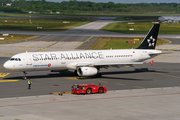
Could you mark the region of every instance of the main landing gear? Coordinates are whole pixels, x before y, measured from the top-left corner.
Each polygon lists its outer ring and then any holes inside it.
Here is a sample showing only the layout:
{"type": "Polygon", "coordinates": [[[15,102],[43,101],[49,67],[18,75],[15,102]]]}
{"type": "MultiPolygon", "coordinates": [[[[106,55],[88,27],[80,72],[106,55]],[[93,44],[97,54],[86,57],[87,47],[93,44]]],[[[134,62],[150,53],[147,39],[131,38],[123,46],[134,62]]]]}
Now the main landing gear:
{"type": "Polygon", "coordinates": [[[24,73],[23,80],[26,80],[28,78],[26,76],[27,72],[25,71],[22,72],[24,73]]]}
{"type": "Polygon", "coordinates": [[[74,73],[75,76],[78,76],[77,70],[75,70],[74,73]]]}
{"type": "Polygon", "coordinates": [[[100,68],[97,68],[98,72],[95,76],[94,74],[94,77],[99,78],[103,77],[102,76],[102,74],[100,72],[100,68]]]}
{"type": "Polygon", "coordinates": [[[102,75],[103,74],[99,73],[95,75],[94,76],[94,77],[99,78],[103,77],[102,76],[102,75]]]}

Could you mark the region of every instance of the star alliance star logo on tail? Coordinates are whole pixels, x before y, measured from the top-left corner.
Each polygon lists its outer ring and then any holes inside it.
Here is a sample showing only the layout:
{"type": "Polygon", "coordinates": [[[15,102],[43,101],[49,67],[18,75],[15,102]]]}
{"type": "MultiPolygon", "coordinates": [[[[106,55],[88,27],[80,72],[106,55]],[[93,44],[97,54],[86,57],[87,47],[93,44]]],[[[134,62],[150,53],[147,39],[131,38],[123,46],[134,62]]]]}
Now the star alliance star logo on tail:
{"type": "Polygon", "coordinates": [[[154,43],[156,40],[151,36],[148,40],[147,38],[148,43],[148,47],[154,47],[154,43]]]}

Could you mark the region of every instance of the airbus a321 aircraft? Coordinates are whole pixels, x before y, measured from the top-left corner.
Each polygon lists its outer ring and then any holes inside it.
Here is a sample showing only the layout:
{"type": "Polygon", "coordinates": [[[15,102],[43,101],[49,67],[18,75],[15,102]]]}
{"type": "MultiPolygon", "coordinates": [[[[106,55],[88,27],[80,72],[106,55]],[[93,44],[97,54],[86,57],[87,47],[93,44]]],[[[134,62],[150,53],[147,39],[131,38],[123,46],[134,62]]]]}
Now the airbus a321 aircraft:
{"type": "Polygon", "coordinates": [[[149,59],[162,53],[162,51],[156,50],[155,49],[158,34],[159,30],[160,24],[154,24],[154,25],[148,33],[144,39],[139,47],[135,49],[125,49],[103,50],[91,50],[71,51],[67,51],[35,52],[26,52],[17,54],[13,56],[9,60],[4,63],[4,68],[11,71],[22,71],[24,74],[23,79],[26,79],[26,72],[31,71],[44,71],[49,70],[53,71],[74,70],[77,75],[82,76],[94,76],[101,77],[100,70],[100,68],[104,68],[122,66],[126,65],[139,64],[143,64],[143,61],[149,59]]]}

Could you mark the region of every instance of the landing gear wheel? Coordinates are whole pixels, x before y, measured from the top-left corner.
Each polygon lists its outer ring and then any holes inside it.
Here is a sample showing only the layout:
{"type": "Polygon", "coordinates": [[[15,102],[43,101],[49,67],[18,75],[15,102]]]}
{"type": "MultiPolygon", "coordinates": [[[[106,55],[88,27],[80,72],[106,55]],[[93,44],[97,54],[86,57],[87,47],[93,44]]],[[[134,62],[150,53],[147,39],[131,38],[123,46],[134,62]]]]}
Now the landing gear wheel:
{"type": "Polygon", "coordinates": [[[75,77],[76,76],[78,76],[77,71],[76,69],[74,72],[75,77]]]}
{"type": "Polygon", "coordinates": [[[87,94],[91,94],[92,92],[92,91],[89,87],[86,91],[87,94]]]}
{"type": "Polygon", "coordinates": [[[102,75],[103,74],[99,73],[94,76],[98,78],[102,77],[102,75]]]}
{"type": "Polygon", "coordinates": [[[26,80],[27,79],[26,74],[27,74],[26,71],[23,71],[24,74],[23,79],[24,80],[26,80]]]}
{"type": "Polygon", "coordinates": [[[103,88],[99,88],[98,92],[100,93],[104,93],[104,89],[103,88]]]}
{"type": "Polygon", "coordinates": [[[25,76],[23,76],[23,80],[26,80],[28,78],[25,76]]]}

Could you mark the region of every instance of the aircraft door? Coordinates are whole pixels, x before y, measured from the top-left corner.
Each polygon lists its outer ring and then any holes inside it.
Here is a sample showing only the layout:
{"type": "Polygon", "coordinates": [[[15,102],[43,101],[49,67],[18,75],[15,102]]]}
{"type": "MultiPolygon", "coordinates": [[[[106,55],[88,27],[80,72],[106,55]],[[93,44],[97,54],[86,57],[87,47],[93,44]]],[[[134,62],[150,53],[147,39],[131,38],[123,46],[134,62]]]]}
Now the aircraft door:
{"type": "Polygon", "coordinates": [[[27,61],[26,65],[32,65],[32,59],[30,54],[26,54],[26,58],[27,60],[26,63],[27,61]]]}
{"type": "Polygon", "coordinates": [[[65,58],[61,59],[61,64],[64,65],[66,64],[65,58]]]}
{"type": "Polygon", "coordinates": [[[104,54],[100,54],[99,57],[102,63],[103,61],[104,63],[104,54]]]}
{"type": "Polygon", "coordinates": [[[143,60],[144,56],[143,58],[144,54],[143,56],[143,51],[140,51],[140,54],[139,61],[143,61],[144,59],[143,60]]]}

